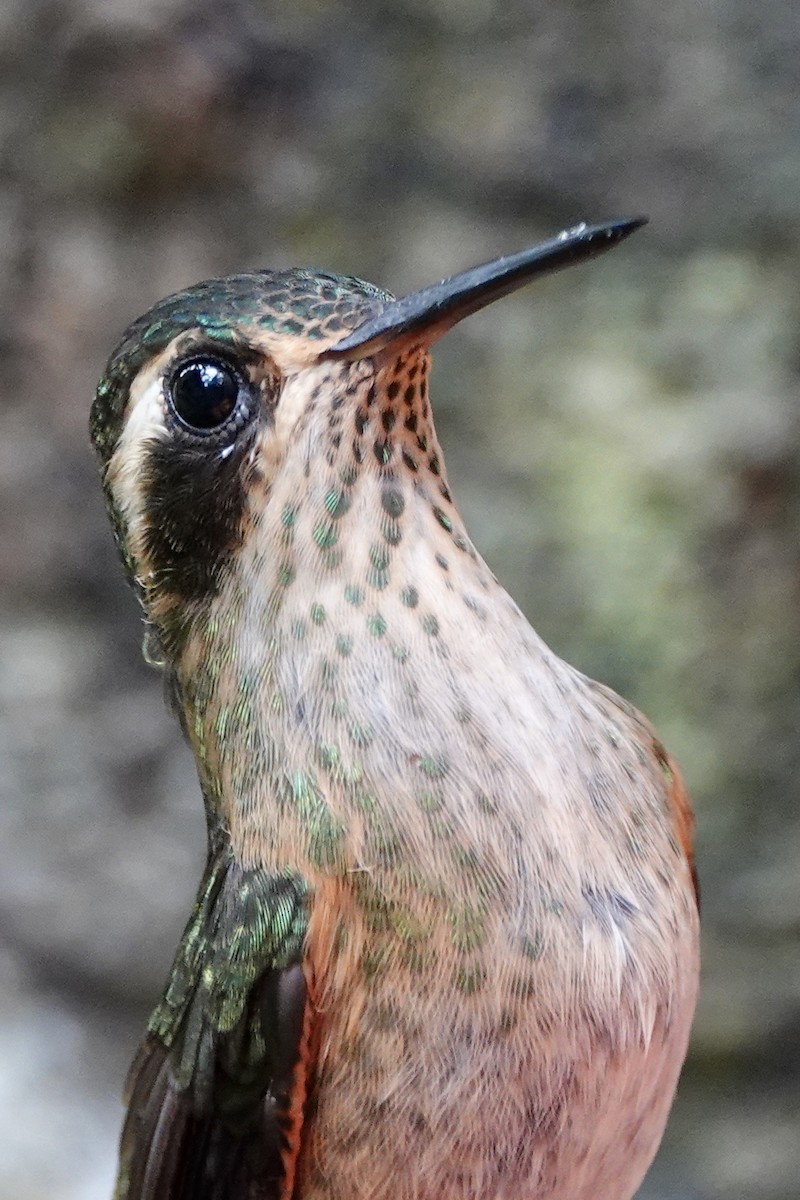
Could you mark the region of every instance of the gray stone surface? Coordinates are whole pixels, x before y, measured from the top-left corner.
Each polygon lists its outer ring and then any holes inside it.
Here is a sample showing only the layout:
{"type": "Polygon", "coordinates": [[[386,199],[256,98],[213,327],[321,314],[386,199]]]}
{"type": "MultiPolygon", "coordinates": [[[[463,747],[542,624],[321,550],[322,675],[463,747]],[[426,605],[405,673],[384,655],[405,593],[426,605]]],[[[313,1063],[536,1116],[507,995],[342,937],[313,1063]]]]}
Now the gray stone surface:
{"type": "Polygon", "coordinates": [[[800,1175],[800,540],[799,304],[800,196],[797,81],[800,11],[792,0],[607,4],[410,0],[274,5],[205,0],[6,0],[0,7],[0,708],[0,1196],[5,1200],[103,1200],[111,1190],[122,1078],[191,902],[202,857],[203,823],[192,763],[139,655],[138,611],[118,571],[87,443],[86,418],[94,383],[121,327],[164,293],[210,275],[261,265],[311,264],[358,273],[400,293],[583,219],[648,211],[652,226],[603,261],[557,277],[474,318],[439,347],[432,392],[455,493],[480,548],[547,640],[567,658],[623,691],[648,712],[682,762],[697,803],[705,914],[705,979],[691,1057],[665,1145],[641,1196],[657,1200],[794,1200],[800,1175]]]}

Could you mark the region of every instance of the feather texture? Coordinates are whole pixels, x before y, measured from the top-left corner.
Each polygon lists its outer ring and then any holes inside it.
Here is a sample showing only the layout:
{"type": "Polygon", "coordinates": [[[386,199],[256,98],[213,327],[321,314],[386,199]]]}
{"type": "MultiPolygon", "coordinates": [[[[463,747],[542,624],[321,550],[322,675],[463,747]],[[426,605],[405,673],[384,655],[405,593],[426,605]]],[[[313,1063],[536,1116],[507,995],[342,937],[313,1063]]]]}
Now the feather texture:
{"type": "Polygon", "coordinates": [[[184,933],[163,999],[150,1020],[148,1032],[131,1067],[126,1092],[128,1108],[121,1144],[116,1200],[265,1200],[280,1196],[286,1166],[288,1118],[298,1105],[293,1090],[298,1065],[304,1056],[306,993],[302,959],[306,920],[306,889],[301,879],[241,868],[226,851],[210,859],[191,918],[184,933]]]}

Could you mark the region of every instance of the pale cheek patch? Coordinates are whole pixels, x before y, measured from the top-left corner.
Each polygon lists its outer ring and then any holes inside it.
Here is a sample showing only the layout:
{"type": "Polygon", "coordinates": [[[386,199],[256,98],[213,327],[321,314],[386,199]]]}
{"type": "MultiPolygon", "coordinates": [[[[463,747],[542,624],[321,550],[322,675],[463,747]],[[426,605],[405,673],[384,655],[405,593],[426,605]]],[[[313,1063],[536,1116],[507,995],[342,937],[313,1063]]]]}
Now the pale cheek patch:
{"type": "Polygon", "coordinates": [[[162,380],[165,367],[172,356],[170,347],[140,371],[131,386],[124,425],[116,447],[107,467],[106,480],[115,504],[127,527],[129,548],[137,560],[144,515],[144,467],[149,445],[154,441],[166,441],[169,436],[166,424],[162,380]]]}

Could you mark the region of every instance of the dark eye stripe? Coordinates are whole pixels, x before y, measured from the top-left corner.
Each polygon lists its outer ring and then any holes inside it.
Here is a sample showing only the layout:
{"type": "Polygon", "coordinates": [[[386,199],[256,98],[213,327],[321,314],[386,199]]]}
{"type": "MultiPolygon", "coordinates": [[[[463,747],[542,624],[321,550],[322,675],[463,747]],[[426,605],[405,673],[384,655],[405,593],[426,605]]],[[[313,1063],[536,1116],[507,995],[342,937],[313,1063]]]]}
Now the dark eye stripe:
{"type": "MultiPolygon", "coordinates": [[[[169,595],[178,606],[176,616],[186,615],[186,605],[196,605],[210,599],[218,590],[228,557],[235,554],[241,541],[246,492],[241,470],[257,428],[252,424],[229,439],[232,453],[223,455],[215,451],[207,436],[190,434],[166,441],[153,441],[142,466],[145,527],[144,534],[144,556],[161,581],[159,585],[162,596],[169,595]]],[[[171,653],[175,651],[181,635],[180,628],[164,630],[171,653]]]]}

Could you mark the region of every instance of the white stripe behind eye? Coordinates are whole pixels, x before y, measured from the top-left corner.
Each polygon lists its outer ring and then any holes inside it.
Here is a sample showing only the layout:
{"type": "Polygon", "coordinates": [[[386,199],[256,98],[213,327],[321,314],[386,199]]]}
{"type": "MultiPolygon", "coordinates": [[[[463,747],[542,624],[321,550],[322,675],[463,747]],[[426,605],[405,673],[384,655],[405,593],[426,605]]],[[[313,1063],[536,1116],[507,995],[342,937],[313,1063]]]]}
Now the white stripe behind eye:
{"type": "Polygon", "coordinates": [[[172,356],[172,344],[142,369],[131,384],[121,435],[108,465],[106,478],[116,505],[127,524],[131,540],[135,542],[143,510],[142,469],[146,455],[146,445],[155,441],[167,441],[169,434],[165,419],[165,405],[163,387],[163,373],[172,356]]]}

